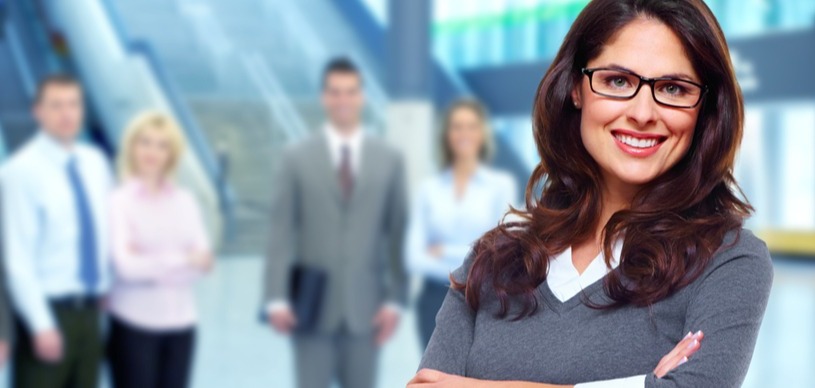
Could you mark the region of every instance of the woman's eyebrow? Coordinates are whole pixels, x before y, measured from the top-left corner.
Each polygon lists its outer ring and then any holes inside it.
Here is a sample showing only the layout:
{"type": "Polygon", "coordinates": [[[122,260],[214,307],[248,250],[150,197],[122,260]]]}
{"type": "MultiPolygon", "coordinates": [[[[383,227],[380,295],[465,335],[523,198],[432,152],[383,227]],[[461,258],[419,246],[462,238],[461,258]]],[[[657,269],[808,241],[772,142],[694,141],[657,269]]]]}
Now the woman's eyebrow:
{"type": "Polygon", "coordinates": [[[670,74],[667,74],[660,77],[669,78],[674,78],[687,80],[693,82],[699,83],[699,82],[696,78],[684,73],[674,73],[670,74]]]}
{"type": "MultiPolygon", "coordinates": [[[[699,82],[696,78],[691,76],[688,74],[680,72],[676,72],[678,73],[673,73],[661,75],[656,77],[647,77],[650,78],[672,78],[688,80],[689,81],[699,83],[699,82]]],[[[630,69],[626,67],[615,63],[612,63],[605,66],[600,66],[602,67],[625,71],[640,75],[639,73],[630,69]]]]}
{"type": "Polygon", "coordinates": [[[599,66],[602,67],[609,68],[617,70],[621,70],[637,74],[636,72],[624,66],[619,65],[619,64],[612,63],[605,66],[599,66]]]}

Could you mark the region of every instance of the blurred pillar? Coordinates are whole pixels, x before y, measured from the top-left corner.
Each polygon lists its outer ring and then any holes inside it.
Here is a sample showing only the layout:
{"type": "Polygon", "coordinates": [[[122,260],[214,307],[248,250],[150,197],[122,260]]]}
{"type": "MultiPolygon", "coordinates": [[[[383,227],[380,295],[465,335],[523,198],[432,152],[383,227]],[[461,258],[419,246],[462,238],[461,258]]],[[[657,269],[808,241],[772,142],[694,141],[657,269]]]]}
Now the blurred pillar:
{"type": "Polygon", "coordinates": [[[431,76],[431,37],[430,32],[431,0],[389,0],[389,28],[387,33],[388,49],[388,86],[392,99],[420,99],[429,100],[430,96],[431,76]]]}
{"type": "Polygon", "coordinates": [[[386,63],[387,85],[390,98],[387,115],[387,137],[402,150],[407,163],[410,192],[432,171],[436,151],[433,135],[433,108],[431,95],[432,77],[431,42],[431,0],[389,0],[388,6],[389,21],[387,35],[388,46],[386,63]]]}

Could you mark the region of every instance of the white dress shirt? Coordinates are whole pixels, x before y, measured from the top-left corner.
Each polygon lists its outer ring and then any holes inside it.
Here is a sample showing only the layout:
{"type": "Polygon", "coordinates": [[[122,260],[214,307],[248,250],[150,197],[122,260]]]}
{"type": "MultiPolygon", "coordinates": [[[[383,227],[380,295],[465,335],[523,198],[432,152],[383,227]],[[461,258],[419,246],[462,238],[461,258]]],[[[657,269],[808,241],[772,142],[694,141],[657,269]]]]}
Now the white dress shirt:
{"type": "MultiPolygon", "coordinates": [[[[618,239],[614,244],[612,251],[611,268],[606,267],[604,254],[602,250],[591,262],[581,275],[575,268],[572,259],[572,251],[571,246],[550,260],[547,276],[547,283],[553,294],[562,302],[566,301],[580,293],[583,289],[601,279],[609,272],[618,266],[622,248],[622,240],[618,239]]],[[[630,377],[586,383],[577,384],[574,388],[644,388],[646,375],[639,375],[630,377]]]]}
{"type": "Polygon", "coordinates": [[[35,333],[57,327],[48,303],[49,299],[72,295],[82,295],[86,293],[79,275],[80,264],[79,249],[79,224],[72,186],[67,171],[67,164],[71,158],[75,158],[93,215],[96,237],[100,280],[94,293],[103,294],[110,284],[107,209],[109,191],[112,186],[112,175],[107,161],[99,151],[89,146],[78,143],[66,148],[41,130],[35,137],[9,159],[0,172],[2,182],[5,254],[10,295],[16,309],[31,332],[35,333]]]}
{"type": "Polygon", "coordinates": [[[360,166],[362,145],[365,134],[361,127],[354,128],[349,134],[342,134],[334,127],[330,124],[326,124],[323,129],[325,135],[328,142],[329,154],[332,165],[338,170],[340,166],[342,155],[342,151],[343,147],[348,147],[350,154],[350,161],[352,174],[357,175],[360,166]]]}
{"type": "Polygon", "coordinates": [[[412,272],[445,284],[449,282],[449,274],[463,263],[471,248],[472,243],[489,230],[496,227],[509,207],[516,199],[517,188],[514,178],[509,174],[484,166],[479,166],[468,182],[462,198],[456,198],[456,189],[452,171],[447,169],[426,181],[421,185],[411,212],[405,249],[407,268],[412,272]],[[435,257],[428,254],[428,248],[441,245],[442,257],[435,257]]]}

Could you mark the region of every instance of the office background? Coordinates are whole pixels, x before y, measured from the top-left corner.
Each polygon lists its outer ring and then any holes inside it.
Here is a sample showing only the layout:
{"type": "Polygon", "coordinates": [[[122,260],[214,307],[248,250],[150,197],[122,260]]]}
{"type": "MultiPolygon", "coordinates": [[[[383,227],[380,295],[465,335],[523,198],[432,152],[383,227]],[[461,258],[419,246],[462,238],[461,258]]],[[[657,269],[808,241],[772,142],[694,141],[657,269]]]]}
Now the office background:
{"type": "MultiPolygon", "coordinates": [[[[195,190],[206,211],[211,232],[220,239],[219,265],[214,275],[200,286],[201,338],[195,369],[195,387],[288,387],[293,383],[289,342],[256,323],[254,312],[259,302],[261,256],[265,245],[273,167],[281,147],[317,129],[323,120],[319,99],[319,74],[327,59],[341,54],[353,58],[362,68],[369,105],[365,115],[371,131],[404,144],[412,156],[413,184],[432,170],[435,153],[427,146],[433,137],[435,114],[456,96],[472,95],[485,102],[492,114],[498,144],[495,163],[524,182],[537,160],[529,117],[534,90],[572,21],[588,1],[579,0],[0,0],[0,159],[14,151],[36,130],[28,109],[38,77],[58,70],[80,74],[90,101],[86,138],[113,153],[125,122],[137,111],[157,107],[172,113],[183,126],[192,150],[182,169],[182,180],[195,190]]],[[[776,264],[775,286],[745,387],[809,387],[815,379],[815,262],[815,0],[709,0],[726,34],[746,103],[745,135],[737,167],[737,178],[757,212],[747,225],[768,241],[776,264]]],[[[408,310],[395,339],[384,348],[379,376],[380,387],[402,386],[414,373],[420,356],[413,312],[408,310]]]]}

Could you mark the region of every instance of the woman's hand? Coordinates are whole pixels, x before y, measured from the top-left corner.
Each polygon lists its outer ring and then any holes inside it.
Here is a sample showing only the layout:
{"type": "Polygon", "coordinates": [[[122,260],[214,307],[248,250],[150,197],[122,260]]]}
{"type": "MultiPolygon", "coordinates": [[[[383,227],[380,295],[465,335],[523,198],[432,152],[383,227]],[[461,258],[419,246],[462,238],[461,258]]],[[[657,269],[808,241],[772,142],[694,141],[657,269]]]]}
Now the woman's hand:
{"type": "Polygon", "coordinates": [[[448,374],[436,370],[428,369],[421,369],[407,385],[407,388],[480,388],[485,387],[481,381],[456,375],[448,374]]]}
{"type": "Polygon", "coordinates": [[[541,383],[537,383],[517,381],[497,381],[481,380],[454,375],[430,369],[421,369],[407,385],[407,388],[574,388],[570,385],[553,385],[541,383]]]}
{"type": "Polygon", "coordinates": [[[207,252],[195,252],[189,256],[189,260],[191,265],[198,270],[207,273],[211,271],[214,264],[214,260],[211,253],[207,252]]]}
{"type": "Polygon", "coordinates": [[[659,379],[669,372],[685,362],[687,362],[688,358],[700,348],[702,339],[704,338],[704,334],[701,330],[695,333],[689,333],[678,343],[674,349],[663,357],[653,372],[659,379]]]}

